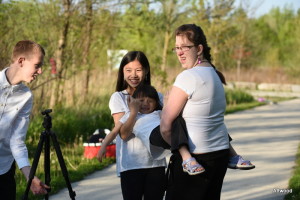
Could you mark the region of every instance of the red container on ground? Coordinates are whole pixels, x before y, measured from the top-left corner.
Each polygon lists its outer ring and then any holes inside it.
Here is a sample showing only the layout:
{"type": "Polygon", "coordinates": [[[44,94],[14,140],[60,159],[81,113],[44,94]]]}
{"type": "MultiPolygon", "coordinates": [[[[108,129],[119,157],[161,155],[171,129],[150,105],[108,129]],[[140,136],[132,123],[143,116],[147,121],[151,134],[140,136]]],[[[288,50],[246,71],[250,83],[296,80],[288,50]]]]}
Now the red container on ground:
{"type": "MultiPolygon", "coordinates": [[[[101,147],[101,144],[99,143],[84,143],[84,157],[90,159],[94,158],[98,155],[97,154],[101,147]]],[[[116,158],[116,144],[111,144],[106,147],[106,157],[109,157],[116,158]]]]}

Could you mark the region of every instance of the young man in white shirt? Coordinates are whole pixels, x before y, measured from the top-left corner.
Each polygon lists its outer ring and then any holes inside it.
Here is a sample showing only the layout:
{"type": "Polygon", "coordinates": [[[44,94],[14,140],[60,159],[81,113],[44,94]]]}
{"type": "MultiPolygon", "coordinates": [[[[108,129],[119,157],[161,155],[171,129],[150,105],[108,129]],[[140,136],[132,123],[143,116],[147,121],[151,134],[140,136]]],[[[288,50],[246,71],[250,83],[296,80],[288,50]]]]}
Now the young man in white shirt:
{"type": "MultiPolygon", "coordinates": [[[[23,82],[29,83],[36,79],[37,76],[42,73],[41,67],[43,64],[45,53],[44,49],[38,44],[32,41],[26,40],[18,42],[14,48],[11,59],[11,65],[0,72],[0,190],[1,198],[8,200],[16,198],[16,184],[14,179],[15,169],[15,161],[28,181],[30,170],[30,164],[28,158],[28,152],[25,142],[29,121],[29,117],[31,112],[33,101],[33,96],[29,88],[22,83],[23,82]]],[[[49,187],[43,183],[36,177],[34,177],[30,188],[33,194],[46,194],[49,187]]]]}

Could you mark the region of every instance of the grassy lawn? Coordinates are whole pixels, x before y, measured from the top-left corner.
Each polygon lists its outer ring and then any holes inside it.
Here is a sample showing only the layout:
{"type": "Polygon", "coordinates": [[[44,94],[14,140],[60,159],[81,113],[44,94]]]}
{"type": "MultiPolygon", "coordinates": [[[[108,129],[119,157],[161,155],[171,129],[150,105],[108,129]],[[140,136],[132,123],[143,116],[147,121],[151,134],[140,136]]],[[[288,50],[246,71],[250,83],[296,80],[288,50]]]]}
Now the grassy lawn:
{"type": "Polygon", "coordinates": [[[244,110],[250,109],[258,106],[265,105],[267,104],[263,102],[250,102],[248,103],[243,103],[235,105],[231,105],[227,106],[227,108],[225,114],[228,114],[244,110]]]}
{"type": "Polygon", "coordinates": [[[292,193],[290,193],[285,196],[285,200],[299,200],[300,198],[300,146],[299,144],[298,151],[296,157],[296,163],[295,167],[293,171],[293,175],[289,181],[289,185],[288,189],[292,189],[292,193]]]}

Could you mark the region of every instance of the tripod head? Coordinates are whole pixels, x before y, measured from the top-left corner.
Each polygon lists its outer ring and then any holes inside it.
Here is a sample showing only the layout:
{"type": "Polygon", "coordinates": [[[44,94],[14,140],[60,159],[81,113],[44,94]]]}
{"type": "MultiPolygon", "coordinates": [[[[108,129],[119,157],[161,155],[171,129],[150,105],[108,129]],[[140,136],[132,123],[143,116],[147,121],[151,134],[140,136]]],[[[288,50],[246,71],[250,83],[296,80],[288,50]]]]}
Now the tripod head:
{"type": "Polygon", "coordinates": [[[50,112],[51,114],[52,110],[53,109],[47,109],[41,112],[42,115],[49,115],[50,112]]]}
{"type": "Polygon", "coordinates": [[[52,111],[52,109],[47,109],[43,111],[42,110],[41,114],[44,115],[44,120],[42,126],[43,124],[43,126],[46,130],[50,130],[52,127],[52,119],[50,115],[49,115],[52,111]]]}

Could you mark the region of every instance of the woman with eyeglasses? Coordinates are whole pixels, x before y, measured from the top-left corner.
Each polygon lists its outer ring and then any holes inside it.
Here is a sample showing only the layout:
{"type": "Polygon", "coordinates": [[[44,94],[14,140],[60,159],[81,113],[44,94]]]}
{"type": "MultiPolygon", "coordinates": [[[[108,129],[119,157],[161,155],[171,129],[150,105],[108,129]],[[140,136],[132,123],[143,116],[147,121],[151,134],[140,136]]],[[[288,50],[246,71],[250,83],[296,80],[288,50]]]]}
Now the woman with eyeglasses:
{"type": "MultiPolygon", "coordinates": [[[[202,29],[198,26],[194,24],[184,24],[176,29],[175,34],[175,48],[172,49],[176,54],[179,61],[185,70],[178,75],[169,94],[167,102],[164,102],[160,129],[163,137],[168,143],[171,143],[171,126],[174,120],[181,114],[185,121],[189,138],[188,143],[189,149],[196,161],[202,164],[206,172],[191,177],[182,171],[183,160],[179,153],[174,153],[171,158],[170,167],[169,181],[166,194],[166,200],[199,199],[208,200],[219,200],[220,198],[223,180],[227,170],[229,160],[230,148],[228,133],[227,129],[224,123],[224,115],[226,107],[226,101],[223,84],[227,84],[222,73],[218,71],[212,63],[210,48],[207,43],[206,37],[202,29]]],[[[244,164],[253,168],[248,160],[244,164]]],[[[189,164],[194,165],[193,161],[189,164]]]]}
{"type": "MultiPolygon", "coordinates": [[[[116,139],[116,144],[117,174],[120,176],[122,193],[124,200],[162,200],[164,195],[166,179],[165,174],[166,162],[165,158],[158,160],[153,159],[147,149],[139,138],[133,135],[127,139],[121,139],[122,134],[127,136],[123,125],[116,139]]],[[[151,81],[150,66],[147,58],[142,51],[129,51],[123,58],[120,64],[117,81],[116,92],[112,94],[109,102],[109,106],[115,123],[116,125],[124,115],[125,113],[129,112],[128,99],[132,95],[139,85],[143,84],[147,85],[151,85],[151,81]]],[[[158,93],[161,102],[163,98],[162,95],[158,93]]]]}

